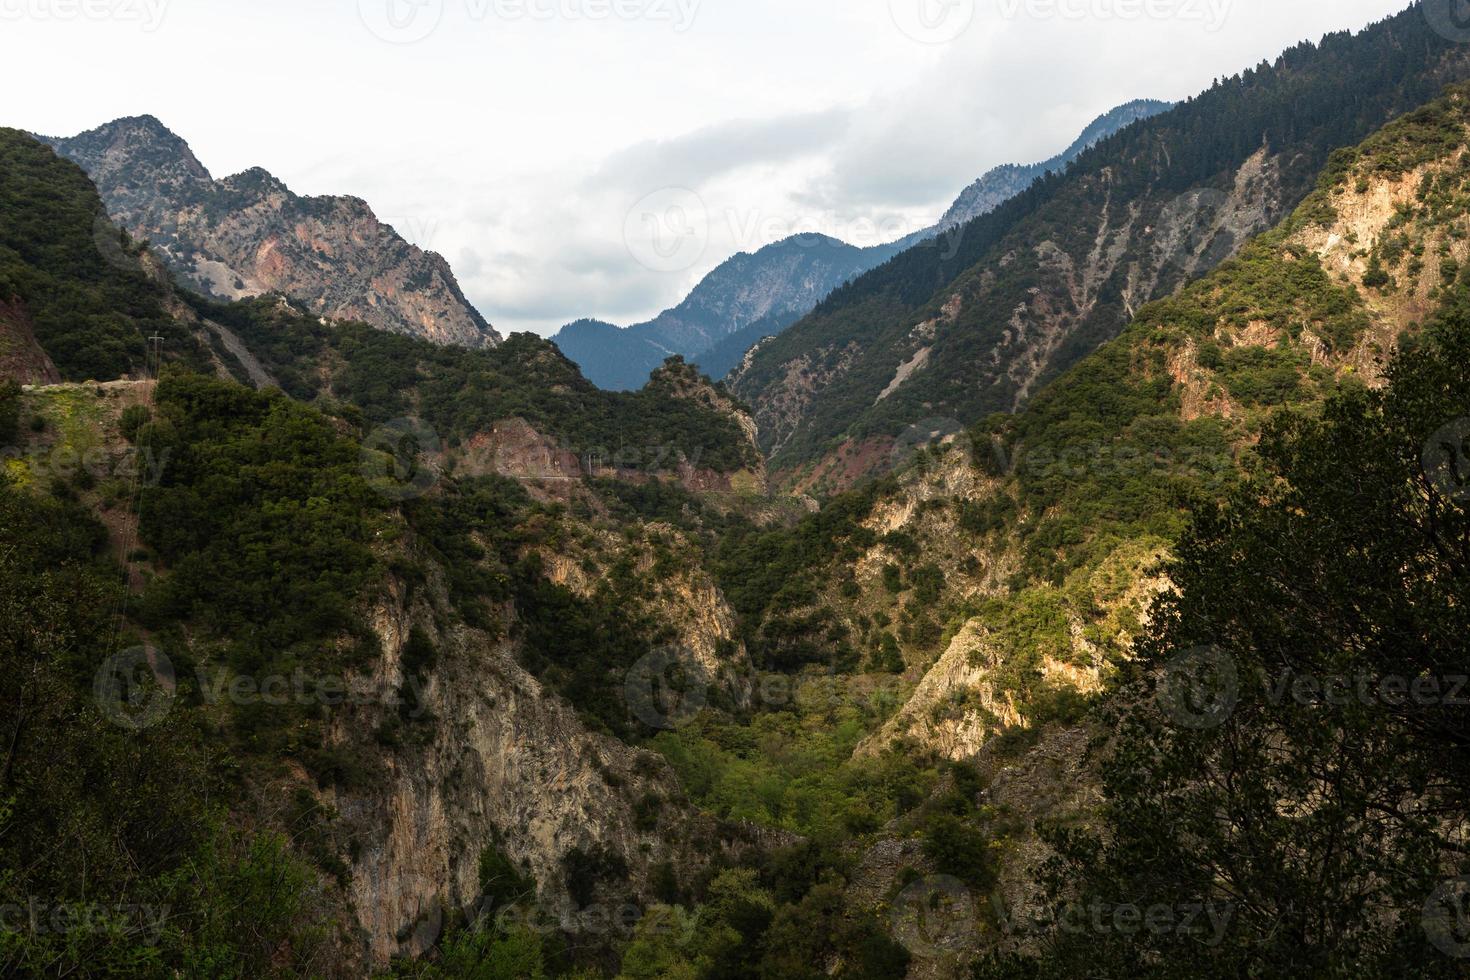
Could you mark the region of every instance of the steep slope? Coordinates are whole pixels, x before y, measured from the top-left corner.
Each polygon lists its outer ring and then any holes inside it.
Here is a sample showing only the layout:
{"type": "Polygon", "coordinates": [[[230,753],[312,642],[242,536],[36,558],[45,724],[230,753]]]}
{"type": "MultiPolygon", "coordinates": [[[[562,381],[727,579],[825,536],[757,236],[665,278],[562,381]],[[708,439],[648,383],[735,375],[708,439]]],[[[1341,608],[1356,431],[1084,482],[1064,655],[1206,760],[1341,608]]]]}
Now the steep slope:
{"type": "Polygon", "coordinates": [[[364,200],[347,197],[301,198],[260,167],[216,181],[183,141],[151,116],[120,119],[73,138],[48,140],[58,153],[80,164],[96,183],[110,216],[135,237],[153,242],[181,283],[206,294],[231,300],[275,291],[304,304],[313,314],[365,322],[384,330],[427,338],[439,343],[476,347],[497,344],[499,336],[465,298],[445,259],[406,243],[392,228],[379,222],[364,200]]]}
{"type": "Polygon", "coordinates": [[[923,673],[912,698],[856,751],[861,758],[880,758],[888,750],[974,762],[989,774],[985,812],[976,823],[996,848],[992,900],[1008,932],[980,926],[972,944],[1026,947],[1029,917],[1044,913],[1037,900],[1041,864],[1049,853],[1034,834],[1038,825],[1084,822],[1097,802],[1097,776],[1081,765],[1080,752],[1107,717],[1088,715],[1088,704],[1104,703],[1119,668],[1152,628],[1153,600],[1171,585],[1160,567],[1192,515],[1213,505],[1239,477],[1268,421],[1280,410],[1311,418],[1335,393],[1382,385],[1384,360],[1442,310],[1467,304],[1470,214],[1470,92],[1461,90],[1386,127],[1360,147],[1336,155],[1314,191],[1288,219],[1177,296],[1146,306],[1124,332],[1048,386],[1018,414],[979,426],[959,442],[922,455],[878,496],[853,553],[835,557],[813,577],[832,581],[820,599],[878,661],[883,656],[879,621],[891,621],[905,662],[923,673]]]}
{"type": "Polygon", "coordinates": [[[1046,381],[1118,331],[1133,312],[1232,255],[1250,235],[1268,228],[1305,196],[1332,150],[1359,141],[1397,114],[1424,103],[1470,69],[1470,52],[1431,29],[1418,5],[1356,35],[1340,34],[1294,48],[1272,64],[1248,71],[1163,114],[1135,124],[1084,153],[1064,176],[1053,175],[965,228],[953,257],[915,249],[835,292],[806,319],[760,349],[732,382],[754,411],[777,469],[803,485],[832,487],[851,477],[851,467],[835,470],[843,453],[881,460],[905,427],[936,416],[972,420],[989,412],[1013,410],[1046,381]]]}
{"type": "MultiPolygon", "coordinates": [[[[144,380],[0,386],[0,540],[0,660],[7,733],[5,866],[27,869],[0,882],[6,904],[36,893],[66,903],[174,902],[193,911],[162,934],[106,929],[56,943],[37,935],[4,944],[7,972],[53,973],[57,963],[218,975],[221,961],[241,975],[367,976],[396,955],[423,955],[464,912],[548,917],[603,951],[627,932],[601,932],[597,916],[616,908],[642,913],[659,893],[688,886],[712,852],[742,853],[747,836],[696,814],[666,764],[629,743],[660,724],[662,671],[681,671],[721,691],[747,668],[727,603],[678,530],[613,508],[618,493],[658,495],[661,486],[760,492],[752,423],[686,366],[671,363],[639,394],[599,392],[545,340],[521,335],[492,350],[454,350],[354,323],[325,323],[274,297],[230,305],[176,294],[165,277],[143,275],[153,256],[117,237],[129,264],[104,262],[92,230],[102,205],[80,169],[22,133],[3,131],[0,202],[8,324],[19,301],[49,318],[57,302],[99,305],[92,327],[126,354],[141,310],[165,340],[162,379],[151,364],[129,364],[144,380]],[[277,376],[297,397],[189,369],[277,376]],[[626,695],[627,679],[644,658],[657,658],[643,699],[626,695]],[[206,330],[233,338],[231,351],[195,343],[206,330]],[[571,454],[569,470],[538,465],[571,454]]],[[[45,376],[48,357],[69,368],[70,334],[38,330],[20,366],[45,376]]]]}
{"type": "Polygon", "coordinates": [[[553,340],[599,386],[616,389],[637,388],[665,357],[677,353],[699,364],[712,377],[723,378],[759,339],[781,333],[839,286],[911,247],[948,247],[950,241],[933,241],[1026,189],[1038,177],[1064,168],[1089,146],[1132,123],[1168,109],[1168,103],[1140,99],[1117,108],[1095,119],[1066,151],[1043,163],[1028,166],[1012,165],[996,168],[966,189],[936,225],[889,244],[859,248],[820,234],[798,235],[727,260],[703,279],[680,305],[625,331],[598,321],[583,320],[566,326],[553,340]]]}
{"type": "Polygon", "coordinates": [[[1029,188],[1037,179],[1050,173],[1064,171],[1070,163],[1095,144],[1137,121],[1150,118],[1172,108],[1172,103],[1143,99],[1127,103],[1104,114],[1088,125],[1074,143],[1061,153],[1048,160],[1032,165],[1007,164],[993,169],[964,190],[934,228],[919,233],[921,238],[931,237],[959,227],[989,212],[1029,188]]]}
{"type": "Polygon", "coordinates": [[[58,160],[50,150],[18,130],[0,129],[0,284],[0,366],[10,380],[109,380],[143,373],[149,355],[148,337],[162,336],[169,357],[182,357],[197,368],[207,363],[198,343],[169,313],[170,297],[158,286],[149,257],[106,219],[92,184],[76,165],[58,160]]]}

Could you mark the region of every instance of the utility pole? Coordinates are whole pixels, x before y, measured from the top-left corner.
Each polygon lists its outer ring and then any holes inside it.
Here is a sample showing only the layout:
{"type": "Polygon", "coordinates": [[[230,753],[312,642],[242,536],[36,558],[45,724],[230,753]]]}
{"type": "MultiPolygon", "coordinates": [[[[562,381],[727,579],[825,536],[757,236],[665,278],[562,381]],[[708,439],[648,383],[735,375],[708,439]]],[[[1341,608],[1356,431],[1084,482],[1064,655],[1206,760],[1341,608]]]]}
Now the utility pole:
{"type": "Polygon", "coordinates": [[[163,336],[156,334],[148,338],[152,346],[152,354],[153,368],[152,375],[154,381],[157,381],[161,368],[161,345],[164,340],[163,336]]]}

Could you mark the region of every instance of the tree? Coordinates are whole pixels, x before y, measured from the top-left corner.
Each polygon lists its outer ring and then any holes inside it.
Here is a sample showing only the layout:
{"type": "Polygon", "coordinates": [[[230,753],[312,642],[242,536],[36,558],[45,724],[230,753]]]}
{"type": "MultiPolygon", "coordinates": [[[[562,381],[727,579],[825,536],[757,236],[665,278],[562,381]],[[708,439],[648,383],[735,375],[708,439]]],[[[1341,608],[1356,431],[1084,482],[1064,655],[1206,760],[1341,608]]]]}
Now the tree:
{"type": "Polygon", "coordinates": [[[1038,963],[990,962],[981,975],[1036,970],[1046,976],[1232,975],[1458,975],[1463,964],[1435,948],[1432,908],[1448,883],[1470,870],[1464,827],[1470,814],[1470,709],[1451,695],[1470,668],[1470,476],[1464,438],[1470,434],[1470,318],[1453,316],[1430,331],[1422,346],[1395,359],[1386,391],[1346,388],[1316,417],[1282,416],[1266,431],[1252,481],[1215,510],[1197,517],[1168,571],[1175,588],[1156,609],[1154,634],[1143,642],[1104,757],[1104,834],[1055,831],[1060,857],[1051,870],[1052,910],[1088,928],[1048,927],[1049,953],[1038,963]],[[1120,929],[1109,909],[1172,909],[1173,926],[1158,912],[1152,928],[1120,929]],[[1216,908],[1229,927],[1184,929],[1177,917],[1184,908],[1216,908]]]}

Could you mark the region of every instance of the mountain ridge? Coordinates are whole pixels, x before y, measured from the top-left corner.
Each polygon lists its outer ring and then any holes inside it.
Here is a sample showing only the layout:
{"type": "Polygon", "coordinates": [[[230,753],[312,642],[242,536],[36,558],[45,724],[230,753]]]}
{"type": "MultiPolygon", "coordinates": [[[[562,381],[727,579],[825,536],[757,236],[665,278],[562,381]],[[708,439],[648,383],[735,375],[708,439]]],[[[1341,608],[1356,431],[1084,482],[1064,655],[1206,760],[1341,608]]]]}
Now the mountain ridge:
{"type": "Polygon", "coordinates": [[[804,319],[759,350],[731,381],[739,397],[753,407],[778,478],[807,489],[839,489],[856,476],[844,457],[880,462],[905,428],[935,417],[971,421],[994,411],[1012,411],[1041,385],[1114,334],[1138,308],[1214,267],[1253,234],[1268,229],[1308,193],[1333,149],[1360,141],[1397,115],[1429,102],[1447,85],[1470,75],[1468,51],[1437,32],[1416,6],[1364,29],[1297,45],[1275,60],[1218,82],[1208,91],[1097,143],[1063,174],[1050,174],[992,212],[968,223],[952,255],[914,248],[837,290],[804,319]]]}
{"type": "Polygon", "coordinates": [[[412,245],[377,217],[365,200],[352,196],[298,196],[262,166],[215,179],[184,140],[151,115],[122,118],[69,138],[37,137],[82,166],[96,184],[109,216],[136,238],[152,241],[175,275],[192,288],[219,298],[234,299],[276,292],[306,305],[313,313],[335,319],[363,321],[381,329],[469,347],[494,346],[500,337],[466,298],[445,258],[412,245]]]}
{"type": "Polygon", "coordinates": [[[778,335],[847,281],[913,247],[949,247],[948,234],[969,219],[985,213],[1028,186],[1035,178],[1064,167],[1099,139],[1168,108],[1169,103],[1141,98],[1110,110],[1094,119],[1066,150],[1042,163],[996,167],[965,188],[937,224],[882,245],[857,246],[817,233],[794,235],[751,252],[740,251],[712,270],[681,303],[648,321],[624,328],[598,320],[577,320],[551,338],[601,387],[637,388],[666,355],[679,354],[698,364],[714,377],[723,378],[761,337],[778,335]],[[760,336],[749,334],[732,343],[733,336],[759,330],[760,336]]]}

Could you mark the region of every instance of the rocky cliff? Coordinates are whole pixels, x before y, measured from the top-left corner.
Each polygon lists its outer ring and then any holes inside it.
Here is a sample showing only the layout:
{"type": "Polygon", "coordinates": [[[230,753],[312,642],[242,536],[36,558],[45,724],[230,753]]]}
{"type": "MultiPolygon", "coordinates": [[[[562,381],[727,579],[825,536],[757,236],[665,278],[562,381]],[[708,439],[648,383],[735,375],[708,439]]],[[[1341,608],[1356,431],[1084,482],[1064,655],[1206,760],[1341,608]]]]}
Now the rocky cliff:
{"type": "Polygon", "coordinates": [[[110,217],[135,237],[151,241],[183,284],[210,296],[233,299],[275,292],[285,295],[325,318],[363,321],[380,329],[422,337],[444,344],[478,347],[499,343],[499,336],[465,298],[445,258],[411,245],[376,217],[366,202],[352,197],[300,197],[260,167],[216,181],[184,142],[151,116],[120,119],[72,138],[48,140],[58,153],[80,164],[97,186],[110,217]]]}

